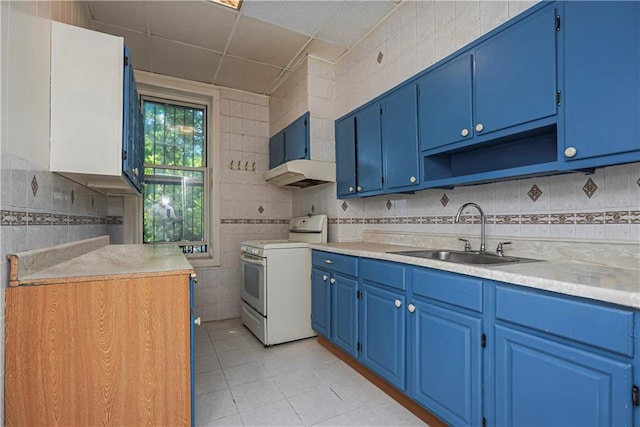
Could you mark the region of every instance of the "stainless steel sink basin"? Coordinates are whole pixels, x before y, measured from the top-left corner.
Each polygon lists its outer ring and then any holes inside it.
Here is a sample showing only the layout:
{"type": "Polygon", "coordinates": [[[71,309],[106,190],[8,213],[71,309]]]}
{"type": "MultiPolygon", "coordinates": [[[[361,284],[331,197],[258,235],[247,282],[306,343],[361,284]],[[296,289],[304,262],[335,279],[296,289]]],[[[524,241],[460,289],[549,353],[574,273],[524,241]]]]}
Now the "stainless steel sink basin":
{"type": "Polygon", "coordinates": [[[390,253],[428,259],[431,259],[456,263],[465,264],[489,265],[508,264],[526,262],[535,262],[540,260],[533,259],[505,256],[500,256],[488,253],[471,252],[467,252],[447,250],[414,250],[410,251],[406,251],[390,252],[390,253]]]}

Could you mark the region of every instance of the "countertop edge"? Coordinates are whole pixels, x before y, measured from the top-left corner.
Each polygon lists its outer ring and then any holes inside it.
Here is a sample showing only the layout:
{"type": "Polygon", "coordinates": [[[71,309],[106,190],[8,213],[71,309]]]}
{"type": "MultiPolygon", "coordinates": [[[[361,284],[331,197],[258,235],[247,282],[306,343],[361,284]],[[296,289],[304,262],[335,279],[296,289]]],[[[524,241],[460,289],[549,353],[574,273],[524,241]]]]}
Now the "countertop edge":
{"type": "MultiPolygon", "coordinates": [[[[391,251],[418,250],[423,248],[389,244],[361,242],[362,248],[358,248],[358,242],[350,242],[341,247],[341,243],[321,244],[310,244],[311,249],[346,255],[370,258],[441,270],[461,274],[542,290],[619,305],[640,310],[640,286],[634,291],[593,286],[574,281],[547,278],[541,275],[524,274],[519,272],[510,271],[511,265],[504,265],[488,267],[439,261],[389,253],[391,251]],[[379,247],[372,251],[371,247],[379,247]]],[[[613,267],[591,266],[580,264],[581,271],[585,274],[598,271],[608,271],[634,274],[636,270],[627,270],[613,267]]],[[[534,264],[561,270],[565,267],[570,270],[572,263],[548,261],[542,260],[534,264]]],[[[640,270],[637,272],[640,285],[640,270]]]]}

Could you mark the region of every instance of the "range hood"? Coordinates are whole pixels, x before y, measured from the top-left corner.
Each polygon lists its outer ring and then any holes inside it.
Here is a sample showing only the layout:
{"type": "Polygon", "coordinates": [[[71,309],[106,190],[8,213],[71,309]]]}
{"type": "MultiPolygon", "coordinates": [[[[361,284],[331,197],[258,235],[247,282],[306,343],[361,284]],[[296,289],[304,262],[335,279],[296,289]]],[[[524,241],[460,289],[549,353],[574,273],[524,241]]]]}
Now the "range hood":
{"type": "Polygon", "coordinates": [[[304,188],[329,182],[335,182],[335,163],[312,160],[292,160],[276,167],[268,171],[264,174],[264,179],[270,183],[279,186],[283,186],[304,188]]]}

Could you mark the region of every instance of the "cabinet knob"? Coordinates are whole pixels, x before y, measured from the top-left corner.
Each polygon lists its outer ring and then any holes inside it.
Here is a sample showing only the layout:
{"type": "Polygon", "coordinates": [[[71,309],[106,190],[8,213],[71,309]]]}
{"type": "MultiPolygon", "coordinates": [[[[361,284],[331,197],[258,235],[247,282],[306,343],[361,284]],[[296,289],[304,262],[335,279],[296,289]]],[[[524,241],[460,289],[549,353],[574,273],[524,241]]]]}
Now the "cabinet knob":
{"type": "Polygon", "coordinates": [[[409,180],[411,182],[409,183],[414,183],[416,182],[416,178],[415,176],[411,176],[409,180]]]}
{"type": "Polygon", "coordinates": [[[134,169],[133,167],[132,172],[134,176],[138,176],[139,175],[139,171],[137,167],[135,168],[134,169]]]}
{"type": "Polygon", "coordinates": [[[328,264],[333,264],[333,261],[330,259],[325,259],[325,263],[328,264]]]}
{"type": "Polygon", "coordinates": [[[466,137],[469,135],[469,130],[467,128],[463,128],[461,131],[461,136],[466,137]]]}
{"type": "Polygon", "coordinates": [[[362,191],[362,187],[361,186],[357,186],[357,192],[361,192],[362,191]]]}
{"type": "Polygon", "coordinates": [[[403,305],[402,304],[401,300],[397,299],[396,299],[394,303],[397,308],[399,308],[403,305]]]}
{"type": "Polygon", "coordinates": [[[484,128],[483,124],[482,123],[478,123],[477,125],[476,123],[475,130],[478,132],[482,132],[484,128]]]}
{"type": "Polygon", "coordinates": [[[415,312],[416,307],[412,304],[409,304],[408,307],[408,311],[411,313],[415,312]]]}
{"type": "Polygon", "coordinates": [[[353,192],[354,190],[354,189],[351,185],[348,190],[349,192],[353,192]]]}
{"type": "Polygon", "coordinates": [[[198,317],[194,319],[194,323],[195,325],[200,326],[201,324],[201,319],[202,318],[198,317]]]}
{"type": "Polygon", "coordinates": [[[573,158],[577,153],[577,149],[574,147],[567,147],[564,152],[565,156],[569,158],[573,158]]]}
{"type": "Polygon", "coordinates": [[[322,277],[323,281],[325,281],[329,278],[328,277],[327,275],[323,275],[322,277]]]}
{"type": "Polygon", "coordinates": [[[331,284],[335,284],[336,283],[336,279],[335,278],[331,278],[330,281],[331,284]]]}

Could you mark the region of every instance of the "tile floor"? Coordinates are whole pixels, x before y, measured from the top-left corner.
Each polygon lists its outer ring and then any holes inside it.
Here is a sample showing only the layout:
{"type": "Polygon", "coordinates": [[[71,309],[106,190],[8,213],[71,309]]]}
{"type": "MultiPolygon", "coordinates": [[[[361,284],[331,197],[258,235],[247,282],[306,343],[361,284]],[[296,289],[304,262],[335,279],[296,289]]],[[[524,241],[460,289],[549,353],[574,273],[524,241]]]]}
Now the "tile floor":
{"type": "Polygon", "coordinates": [[[260,425],[283,426],[425,426],[424,423],[317,343],[315,338],[265,348],[241,323],[239,319],[209,322],[196,329],[195,357],[196,426],[256,426],[260,425]]]}

